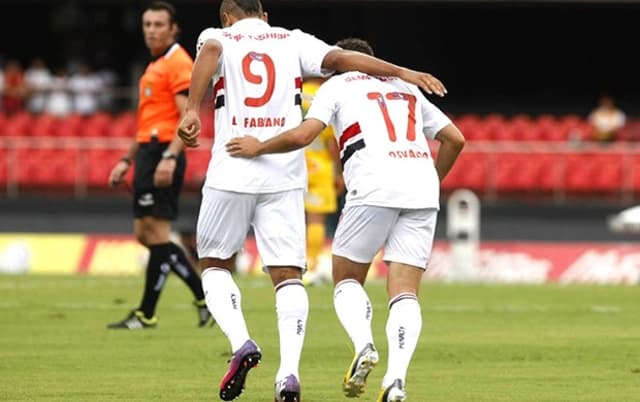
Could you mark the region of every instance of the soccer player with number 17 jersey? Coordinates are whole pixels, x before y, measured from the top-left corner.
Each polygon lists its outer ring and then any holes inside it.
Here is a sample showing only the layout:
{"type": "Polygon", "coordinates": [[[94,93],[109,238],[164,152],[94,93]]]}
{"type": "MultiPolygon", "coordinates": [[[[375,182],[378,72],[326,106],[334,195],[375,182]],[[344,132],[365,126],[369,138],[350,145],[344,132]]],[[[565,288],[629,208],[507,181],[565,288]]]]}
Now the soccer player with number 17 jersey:
{"type": "Polygon", "coordinates": [[[241,394],[249,370],[257,365],[262,356],[261,350],[250,337],[241,307],[241,293],[231,274],[234,257],[243,246],[249,229],[253,227],[259,254],[275,288],[275,300],[280,341],[280,366],[276,376],[275,397],[277,401],[300,401],[301,392],[299,366],[308,313],[308,297],[301,280],[306,261],[305,243],[304,191],[306,184],[306,171],[303,151],[277,155],[268,155],[250,160],[229,157],[224,146],[232,138],[249,133],[265,141],[288,129],[297,126],[302,120],[300,107],[302,78],[306,76],[322,76],[333,71],[361,70],[373,74],[403,77],[429,91],[444,94],[445,90],[440,81],[428,74],[405,69],[364,54],[342,50],[301,31],[270,26],[259,0],[222,0],[220,8],[222,29],[206,28],[199,36],[187,108],[179,129],[179,135],[187,146],[197,146],[201,125],[198,111],[204,94],[213,77],[215,97],[215,140],[205,183],[197,227],[197,245],[207,306],[230,342],[233,354],[228,370],[220,383],[220,398],[231,401],[241,394]]]}
{"type": "MultiPolygon", "coordinates": [[[[332,125],[339,145],[347,191],[346,201],[334,238],[333,251],[334,307],[340,321],[353,342],[355,353],[343,381],[343,391],[347,397],[358,397],[364,390],[366,378],[379,359],[373,340],[371,328],[372,307],[363,285],[370,265],[376,253],[382,248],[389,267],[387,281],[389,312],[386,328],[389,356],[387,371],[383,380],[378,402],[401,402],[406,400],[405,382],[407,370],[418,340],[422,322],[420,305],[417,298],[422,276],[430,256],[439,206],[439,183],[451,168],[464,144],[464,137],[445,115],[422,95],[416,87],[396,78],[374,76],[354,71],[332,77],[320,87],[303,124],[265,142],[250,136],[234,139],[226,145],[232,156],[252,157],[277,152],[287,152],[307,145],[328,125],[332,125]],[[430,155],[429,142],[432,138],[441,142],[435,163],[430,155]]],[[[370,46],[364,41],[352,38],[337,43],[340,47],[372,54],[370,46]]]]}

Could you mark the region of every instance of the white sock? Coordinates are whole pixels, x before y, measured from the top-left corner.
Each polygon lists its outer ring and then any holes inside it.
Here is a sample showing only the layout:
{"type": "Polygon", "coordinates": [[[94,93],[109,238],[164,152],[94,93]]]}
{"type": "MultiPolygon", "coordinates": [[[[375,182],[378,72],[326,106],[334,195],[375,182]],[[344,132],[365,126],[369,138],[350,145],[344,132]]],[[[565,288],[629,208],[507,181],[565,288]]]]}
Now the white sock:
{"type": "Polygon", "coordinates": [[[418,341],[422,326],[422,322],[421,309],[415,294],[403,293],[392,299],[389,303],[390,308],[389,315],[386,327],[386,333],[388,341],[388,360],[387,371],[384,376],[382,386],[385,387],[389,385],[396,379],[401,379],[404,385],[406,378],[406,374],[418,341]]]}
{"type": "Polygon", "coordinates": [[[219,268],[206,268],[202,274],[202,286],[205,296],[207,306],[217,324],[229,340],[233,352],[239,349],[246,341],[250,339],[241,306],[241,293],[231,274],[228,270],[219,268]]]}
{"type": "Polygon", "coordinates": [[[341,281],[337,284],[334,290],[334,308],[341,323],[353,343],[355,353],[359,353],[368,343],[373,343],[373,338],[371,326],[373,311],[368,295],[362,286],[358,281],[351,279],[341,281]]]}
{"type": "Polygon", "coordinates": [[[301,280],[295,279],[290,279],[282,282],[275,287],[276,306],[280,344],[280,367],[276,376],[277,381],[293,373],[299,380],[299,366],[304,340],[309,309],[309,304],[307,292],[303,285],[301,280]]]}

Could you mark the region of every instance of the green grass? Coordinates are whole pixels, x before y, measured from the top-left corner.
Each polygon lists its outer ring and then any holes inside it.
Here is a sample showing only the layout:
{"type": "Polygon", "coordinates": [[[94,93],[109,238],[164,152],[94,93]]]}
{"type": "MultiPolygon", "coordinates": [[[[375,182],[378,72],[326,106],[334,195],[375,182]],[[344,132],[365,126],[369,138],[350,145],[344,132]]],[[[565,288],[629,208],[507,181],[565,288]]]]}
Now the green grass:
{"type": "MultiPolygon", "coordinates": [[[[451,285],[428,283],[423,286],[421,297],[424,318],[422,336],[409,371],[407,389],[410,401],[640,401],[640,289],[634,287],[580,286],[451,285]]],[[[47,276],[0,276],[0,401],[217,401],[217,385],[227,366],[229,343],[217,327],[198,330],[189,292],[174,276],[168,283],[157,311],[160,321],[158,329],[147,331],[107,331],[104,324],[121,318],[139,301],[143,277],[127,278],[47,276]]],[[[352,356],[351,346],[333,311],[331,287],[309,288],[311,309],[301,367],[304,401],[347,401],[341,394],[341,378],[352,356]]],[[[247,322],[252,335],[260,344],[264,354],[261,366],[250,374],[242,401],[273,401],[273,383],[279,360],[273,289],[265,279],[239,279],[247,322]]],[[[358,400],[374,402],[386,363],[386,341],[384,335],[386,299],[383,283],[371,283],[366,286],[374,306],[374,335],[383,363],[370,374],[368,391],[358,400]]]]}

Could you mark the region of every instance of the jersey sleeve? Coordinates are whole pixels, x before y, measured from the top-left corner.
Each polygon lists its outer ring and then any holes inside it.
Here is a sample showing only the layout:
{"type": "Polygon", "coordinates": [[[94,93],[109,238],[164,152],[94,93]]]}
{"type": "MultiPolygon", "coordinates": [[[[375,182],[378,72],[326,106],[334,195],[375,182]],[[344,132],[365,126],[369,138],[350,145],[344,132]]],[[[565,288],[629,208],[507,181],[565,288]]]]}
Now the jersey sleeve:
{"type": "Polygon", "coordinates": [[[418,108],[417,112],[421,112],[423,125],[422,129],[425,136],[430,139],[434,139],[437,133],[446,126],[451,123],[451,120],[436,106],[429,101],[415,85],[409,85],[410,90],[416,97],[418,108]]]}
{"type": "Polygon", "coordinates": [[[322,121],[327,126],[332,125],[337,107],[337,103],[335,80],[331,79],[330,80],[322,84],[317,91],[309,109],[305,117],[305,119],[313,118],[322,121]]]}
{"type": "Polygon", "coordinates": [[[330,70],[322,69],[322,63],[327,53],[332,50],[339,49],[338,47],[329,45],[325,42],[315,37],[300,30],[293,30],[292,35],[296,40],[302,72],[303,76],[328,76],[334,73],[330,70]]]}
{"type": "Polygon", "coordinates": [[[196,42],[196,54],[198,54],[206,41],[212,39],[220,41],[222,37],[222,33],[220,29],[212,28],[207,28],[201,32],[196,42]]]}
{"type": "Polygon", "coordinates": [[[176,94],[185,90],[189,89],[193,64],[193,61],[186,51],[177,54],[171,58],[171,62],[169,66],[169,86],[173,94],[176,94]]]}

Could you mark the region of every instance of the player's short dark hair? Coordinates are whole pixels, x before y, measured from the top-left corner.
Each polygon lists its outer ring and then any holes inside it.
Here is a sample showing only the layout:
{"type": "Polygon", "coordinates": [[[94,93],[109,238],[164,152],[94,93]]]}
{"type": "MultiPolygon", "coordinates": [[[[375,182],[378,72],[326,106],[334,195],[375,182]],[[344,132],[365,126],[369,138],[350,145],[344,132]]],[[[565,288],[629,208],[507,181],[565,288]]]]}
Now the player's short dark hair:
{"type": "Polygon", "coordinates": [[[146,10],[161,11],[163,10],[168,12],[170,18],[169,19],[170,24],[177,23],[177,15],[176,8],[171,4],[165,1],[158,0],[150,3],[146,10]]]}
{"type": "Polygon", "coordinates": [[[249,16],[261,16],[263,13],[263,9],[262,4],[260,0],[223,0],[220,7],[222,11],[230,13],[241,11],[244,15],[249,16]]]}
{"type": "Polygon", "coordinates": [[[365,40],[358,38],[352,37],[350,38],[346,38],[341,40],[336,43],[336,47],[337,46],[345,50],[355,51],[359,52],[373,56],[374,54],[373,50],[369,43],[365,40]]]}

